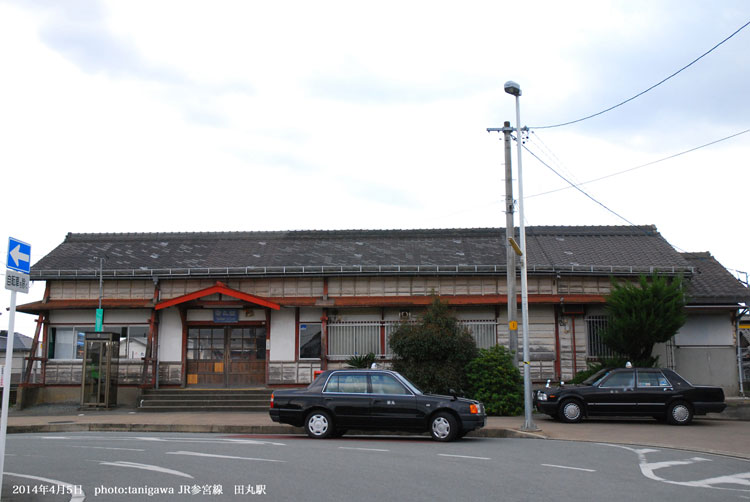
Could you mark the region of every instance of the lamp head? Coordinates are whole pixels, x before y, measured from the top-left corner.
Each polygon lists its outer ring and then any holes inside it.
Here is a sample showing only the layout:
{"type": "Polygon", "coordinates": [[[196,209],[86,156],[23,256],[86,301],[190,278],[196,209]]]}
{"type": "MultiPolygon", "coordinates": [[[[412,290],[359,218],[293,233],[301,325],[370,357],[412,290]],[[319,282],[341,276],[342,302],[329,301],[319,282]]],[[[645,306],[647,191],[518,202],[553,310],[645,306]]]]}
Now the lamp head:
{"type": "Polygon", "coordinates": [[[518,96],[522,96],[522,92],[519,84],[513,81],[507,81],[504,85],[504,89],[506,93],[519,97],[518,96]]]}

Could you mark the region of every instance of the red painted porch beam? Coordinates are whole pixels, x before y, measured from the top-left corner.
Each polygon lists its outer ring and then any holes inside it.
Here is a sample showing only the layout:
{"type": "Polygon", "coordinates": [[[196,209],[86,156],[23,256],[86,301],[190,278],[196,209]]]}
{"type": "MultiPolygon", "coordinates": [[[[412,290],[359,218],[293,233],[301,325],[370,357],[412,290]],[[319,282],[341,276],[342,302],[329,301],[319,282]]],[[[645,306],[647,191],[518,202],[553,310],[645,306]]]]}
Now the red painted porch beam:
{"type": "MultiPolygon", "coordinates": [[[[328,301],[325,306],[329,308],[344,307],[379,307],[428,306],[432,301],[432,296],[406,296],[366,297],[329,297],[328,301]]],[[[529,295],[529,304],[577,304],[605,303],[605,296],[592,294],[547,294],[543,295],[529,295]]],[[[439,297],[441,301],[453,306],[469,306],[500,305],[507,304],[507,295],[447,295],[439,297]]],[[[282,306],[316,306],[320,301],[320,297],[289,297],[283,298],[275,297],[268,299],[282,306]]],[[[518,303],[522,301],[519,294],[518,303]]]]}
{"type": "Polygon", "coordinates": [[[221,294],[257,305],[275,310],[280,310],[280,305],[262,298],[229,288],[218,280],[215,285],[198,291],[160,302],[155,306],[155,310],[160,310],[194,300],[215,294],[221,294]]]}
{"type": "MultiPolygon", "coordinates": [[[[40,301],[24,304],[17,307],[17,311],[27,313],[32,313],[37,314],[54,310],[89,309],[98,307],[98,299],[63,299],[57,300],[40,301]]],[[[102,308],[109,309],[132,308],[134,309],[152,308],[154,304],[150,299],[105,299],[102,299],[102,308]]]]}

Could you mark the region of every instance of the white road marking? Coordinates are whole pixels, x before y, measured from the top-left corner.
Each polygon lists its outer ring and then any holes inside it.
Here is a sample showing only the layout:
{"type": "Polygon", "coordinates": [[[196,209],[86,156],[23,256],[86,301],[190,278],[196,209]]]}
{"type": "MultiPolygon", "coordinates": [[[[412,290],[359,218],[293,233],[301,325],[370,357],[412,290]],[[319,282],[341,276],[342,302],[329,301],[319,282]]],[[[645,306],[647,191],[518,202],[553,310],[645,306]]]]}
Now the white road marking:
{"type": "Polygon", "coordinates": [[[35,476],[16,473],[8,472],[4,472],[5,475],[29,479],[36,480],[61,486],[70,491],[72,495],[70,502],[83,502],[85,499],[85,494],[80,486],[81,485],[72,485],[72,484],[57,480],[35,476]]]}
{"type": "Polygon", "coordinates": [[[97,461],[101,465],[106,465],[118,467],[132,468],[153,471],[193,479],[193,476],[190,475],[183,472],[165,468],[153,465],[122,461],[110,462],[105,462],[97,461]]]}
{"type": "Polygon", "coordinates": [[[144,449],[126,448],[109,447],[89,446],[85,446],[71,445],[70,448],[96,449],[111,450],[129,451],[133,451],[144,452],[145,450],[144,449]]]}
{"type": "Polygon", "coordinates": [[[596,470],[592,469],[574,467],[550,464],[541,464],[542,466],[558,468],[565,469],[581,471],[588,472],[596,472],[596,470]]]}
{"type": "Polygon", "coordinates": [[[262,445],[285,446],[286,444],[277,442],[248,439],[242,439],[224,438],[220,439],[210,438],[193,438],[189,439],[183,438],[159,437],[115,437],[93,436],[41,436],[41,439],[73,440],[77,441],[86,440],[126,441],[138,440],[152,442],[171,442],[192,443],[223,444],[262,445]]]}
{"type": "Polygon", "coordinates": [[[226,455],[210,454],[198,452],[178,451],[176,452],[166,452],[166,454],[177,455],[182,455],[195,456],[217,458],[258,461],[282,463],[287,463],[283,460],[268,459],[248,457],[230,456],[226,455]]]}
{"type": "Polygon", "coordinates": [[[598,443],[602,445],[621,448],[633,452],[638,456],[640,469],[643,475],[649,479],[669,484],[692,487],[708,488],[724,490],[747,492],[750,490],[745,489],[716,486],[718,484],[734,484],[742,486],[750,486],[750,472],[740,473],[692,481],[674,481],[663,478],[653,472],[663,468],[684,465],[690,465],[699,462],[707,462],[711,460],[700,457],[693,457],[689,459],[674,461],[659,462],[649,463],[646,459],[646,454],[660,451],[652,449],[636,449],[621,445],[598,443]]]}
{"type": "Polygon", "coordinates": [[[469,459],[484,460],[491,460],[491,458],[486,457],[466,456],[462,455],[444,454],[438,454],[438,456],[448,457],[461,458],[469,459]]]}
{"type": "Polygon", "coordinates": [[[382,452],[388,452],[391,450],[383,449],[366,448],[350,447],[338,447],[338,449],[351,450],[369,451],[382,452]]]}

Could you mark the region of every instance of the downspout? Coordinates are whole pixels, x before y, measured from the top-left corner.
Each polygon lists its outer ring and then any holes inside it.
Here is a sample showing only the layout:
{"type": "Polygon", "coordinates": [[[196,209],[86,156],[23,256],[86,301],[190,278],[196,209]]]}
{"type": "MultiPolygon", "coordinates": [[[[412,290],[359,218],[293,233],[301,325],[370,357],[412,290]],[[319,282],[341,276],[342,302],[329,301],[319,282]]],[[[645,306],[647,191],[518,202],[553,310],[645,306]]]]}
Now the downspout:
{"type": "Polygon", "coordinates": [[[265,373],[265,384],[267,387],[269,380],[270,354],[271,344],[271,309],[266,308],[265,319],[266,317],[266,329],[265,333],[266,341],[265,373]]]}
{"type": "Polygon", "coordinates": [[[571,315],[572,342],[573,368],[573,379],[577,373],[577,357],[576,340],[575,319],[575,315],[571,315]]]}
{"type": "Polygon", "coordinates": [[[739,327],[740,323],[740,319],[748,312],[748,308],[744,308],[744,310],[738,312],[735,321],[735,337],[737,349],[738,378],[739,384],[739,395],[745,398],[744,389],[744,381],[742,363],[741,343],[739,327]]]}
{"type": "Polygon", "coordinates": [[[321,370],[327,370],[328,350],[328,309],[324,308],[322,312],[321,323],[321,370]]]}
{"type": "MultiPolygon", "coordinates": [[[[154,384],[156,389],[159,389],[159,324],[158,315],[155,309],[152,309],[151,325],[150,328],[153,329],[153,342],[152,355],[154,360],[153,377],[154,384]]],[[[160,300],[160,288],[158,278],[154,278],[154,292],[153,299],[154,305],[160,300]]]]}
{"type": "Polygon", "coordinates": [[[555,322],[555,352],[556,350],[554,366],[555,372],[555,377],[557,381],[561,380],[561,366],[560,343],[559,322],[560,318],[559,314],[559,310],[556,306],[554,310],[555,322]]]}

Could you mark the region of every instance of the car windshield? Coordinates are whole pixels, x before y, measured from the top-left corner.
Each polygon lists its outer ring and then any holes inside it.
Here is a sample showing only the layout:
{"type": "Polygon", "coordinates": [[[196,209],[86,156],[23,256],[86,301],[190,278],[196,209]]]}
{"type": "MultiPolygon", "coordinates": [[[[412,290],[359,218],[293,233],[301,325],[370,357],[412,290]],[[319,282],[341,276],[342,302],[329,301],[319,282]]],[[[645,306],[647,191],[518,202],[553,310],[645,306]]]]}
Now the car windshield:
{"type": "Polygon", "coordinates": [[[611,369],[607,368],[603,368],[595,373],[591,376],[582,382],[583,385],[587,385],[592,386],[596,385],[605,377],[610,373],[611,369]]]}
{"type": "Polygon", "coordinates": [[[399,373],[398,376],[401,381],[415,394],[420,395],[424,394],[423,393],[418,387],[411,382],[404,376],[399,373]]]}

